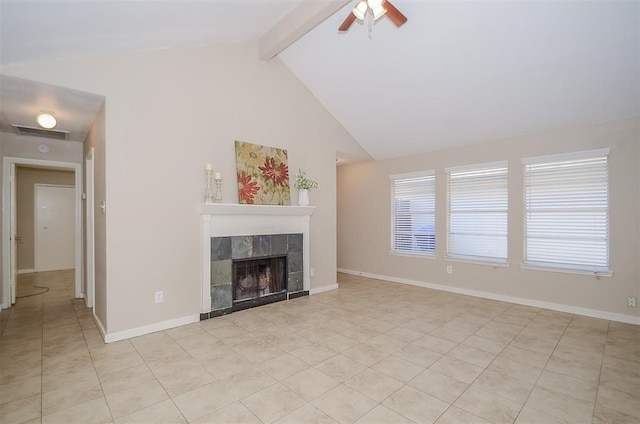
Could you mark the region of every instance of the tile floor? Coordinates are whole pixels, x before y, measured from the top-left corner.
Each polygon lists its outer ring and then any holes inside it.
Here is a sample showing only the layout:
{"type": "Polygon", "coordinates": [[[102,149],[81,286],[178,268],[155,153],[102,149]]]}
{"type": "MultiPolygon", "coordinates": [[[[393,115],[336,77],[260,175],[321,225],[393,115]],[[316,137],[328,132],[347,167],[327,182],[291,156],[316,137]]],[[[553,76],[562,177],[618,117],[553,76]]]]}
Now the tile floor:
{"type": "Polygon", "coordinates": [[[120,342],[103,344],[90,314],[81,301],[72,299],[72,272],[36,273],[38,283],[51,288],[46,294],[18,299],[16,306],[1,313],[0,423],[13,423],[337,423],[521,423],[640,423],[640,327],[340,274],[340,290],[265,306],[120,342]]]}

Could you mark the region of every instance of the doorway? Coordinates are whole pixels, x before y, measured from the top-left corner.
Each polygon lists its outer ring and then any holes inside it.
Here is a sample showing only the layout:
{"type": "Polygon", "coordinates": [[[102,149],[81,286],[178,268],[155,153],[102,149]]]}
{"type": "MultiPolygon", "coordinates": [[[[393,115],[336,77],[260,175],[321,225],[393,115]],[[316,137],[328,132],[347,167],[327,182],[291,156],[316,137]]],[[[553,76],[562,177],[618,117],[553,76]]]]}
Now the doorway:
{"type": "Polygon", "coordinates": [[[81,206],[82,184],[81,164],[10,157],[5,157],[3,163],[3,208],[5,212],[2,219],[3,231],[3,261],[2,308],[8,308],[11,304],[15,303],[17,266],[17,242],[16,238],[17,232],[16,218],[17,214],[16,189],[16,166],[24,166],[56,170],[65,170],[74,172],[73,207],[73,257],[75,298],[83,298],[82,283],[83,264],[82,259],[82,210],[81,206]]]}

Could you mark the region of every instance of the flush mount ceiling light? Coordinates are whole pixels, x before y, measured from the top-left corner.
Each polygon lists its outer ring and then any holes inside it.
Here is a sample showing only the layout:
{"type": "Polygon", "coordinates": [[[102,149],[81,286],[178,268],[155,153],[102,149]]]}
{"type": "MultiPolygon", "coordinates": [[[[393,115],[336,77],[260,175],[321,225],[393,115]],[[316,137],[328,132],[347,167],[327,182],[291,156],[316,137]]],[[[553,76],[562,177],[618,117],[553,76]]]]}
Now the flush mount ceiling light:
{"type": "Polygon", "coordinates": [[[374,22],[386,14],[396,26],[401,27],[407,20],[407,18],[387,0],[359,0],[345,20],[339,28],[340,33],[348,30],[356,19],[360,20],[364,20],[369,10],[373,16],[374,22]]]}
{"type": "Polygon", "coordinates": [[[57,121],[55,117],[54,117],[52,113],[43,111],[43,113],[39,114],[37,117],[37,123],[43,128],[47,129],[51,129],[55,127],[57,123],[57,121]]]}

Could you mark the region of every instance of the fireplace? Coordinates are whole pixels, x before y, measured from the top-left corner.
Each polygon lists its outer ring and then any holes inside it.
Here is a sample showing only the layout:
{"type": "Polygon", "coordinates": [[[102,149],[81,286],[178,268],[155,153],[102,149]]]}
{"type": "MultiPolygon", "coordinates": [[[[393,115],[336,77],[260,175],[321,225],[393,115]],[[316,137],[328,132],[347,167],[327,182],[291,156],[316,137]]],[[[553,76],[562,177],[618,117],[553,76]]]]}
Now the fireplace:
{"type": "Polygon", "coordinates": [[[263,257],[251,259],[235,260],[232,263],[232,275],[233,311],[241,310],[286,299],[287,295],[287,273],[286,256],[263,257]]]}
{"type": "MultiPolygon", "coordinates": [[[[315,207],[259,205],[223,204],[206,204],[203,209],[202,220],[202,306],[200,318],[206,319],[230,313],[242,307],[256,303],[290,299],[310,294],[309,222],[315,207]],[[236,273],[246,277],[245,263],[248,260],[259,260],[257,273],[243,283],[240,292],[234,286],[236,273]],[[260,267],[268,266],[272,280],[275,272],[280,274],[280,282],[263,291],[260,287],[260,267]],[[258,289],[246,289],[251,280],[258,281],[258,289]],[[260,261],[269,260],[280,256],[278,263],[260,264],[260,261]],[[254,290],[253,300],[247,293],[254,290]]],[[[266,267],[261,271],[266,276],[266,267]]],[[[267,283],[263,276],[263,286],[267,283]]]]}

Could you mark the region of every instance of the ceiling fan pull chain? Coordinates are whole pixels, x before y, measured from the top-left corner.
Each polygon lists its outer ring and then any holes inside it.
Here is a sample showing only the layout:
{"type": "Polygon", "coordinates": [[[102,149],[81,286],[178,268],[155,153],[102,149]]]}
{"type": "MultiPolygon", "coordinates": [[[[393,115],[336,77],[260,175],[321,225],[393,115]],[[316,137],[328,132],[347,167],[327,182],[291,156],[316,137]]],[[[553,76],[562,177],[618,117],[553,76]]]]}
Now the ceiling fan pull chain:
{"type": "Polygon", "coordinates": [[[371,15],[372,14],[367,14],[368,24],[368,37],[371,41],[372,37],[373,22],[374,20],[371,15]]]}

